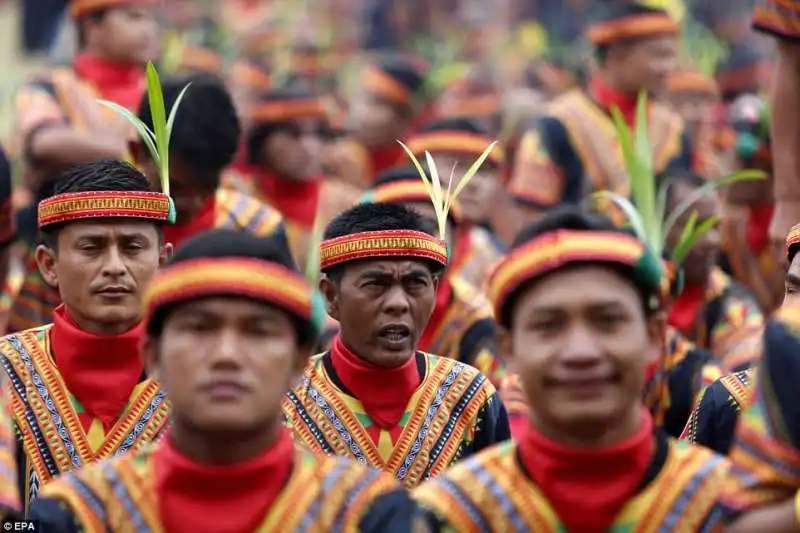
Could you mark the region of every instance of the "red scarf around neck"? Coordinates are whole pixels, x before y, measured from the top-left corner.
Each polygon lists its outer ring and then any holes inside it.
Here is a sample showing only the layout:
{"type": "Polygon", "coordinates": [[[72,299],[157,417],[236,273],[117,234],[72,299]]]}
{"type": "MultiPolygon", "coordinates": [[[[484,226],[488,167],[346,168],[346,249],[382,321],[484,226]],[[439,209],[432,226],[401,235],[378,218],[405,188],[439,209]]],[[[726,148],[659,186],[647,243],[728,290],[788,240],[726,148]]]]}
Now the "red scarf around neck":
{"type": "Polygon", "coordinates": [[[276,174],[261,168],[247,165],[237,165],[238,169],[243,175],[250,176],[261,196],[262,200],[277,209],[287,221],[296,225],[304,230],[310,230],[313,226],[318,207],[320,193],[323,181],[322,179],[310,179],[306,181],[301,181],[282,178],[276,174]]]}
{"type": "Polygon", "coordinates": [[[179,221],[175,224],[168,224],[163,227],[165,241],[171,243],[175,249],[178,247],[187,239],[197,234],[214,228],[215,223],[216,205],[216,196],[212,195],[198,211],[192,219],[186,222],[179,221]]]}
{"type": "Polygon", "coordinates": [[[133,63],[123,63],[106,60],[86,53],[79,53],[74,61],[74,69],[78,76],[94,85],[103,98],[114,102],[133,111],[137,109],[144,93],[146,84],[145,77],[145,71],[141,65],[133,63]]]}
{"type": "Polygon", "coordinates": [[[202,531],[212,531],[216,533],[249,533],[257,530],[288,481],[294,462],[294,449],[292,440],[286,431],[280,431],[278,439],[258,457],[237,464],[216,466],[200,464],[186,457],[176,448],[169,436],[162,441],[153,453],[157,499],[159,506],[159,515],[165,531],[172,533],[196,533],[202,531]]]}
{"type": "Polygon", "coordinates": [[[112,336],[98,336],[80,330],[63,304],[55,309],[50,336],[54,360],[67,389],[85,409],[85,415],[80,418],[87,431],[93,417],[99,419],[107,432],[113,426],[129,401],[132,392],[144,372],[144,365],[140,352],[140,343],[144,329],[141,323],[125,333],[112,336]]]}
{"type": "Polygon", "coordinates": [[[632,127],[635,123],[635,119],[637,103],[637,95],[626,94],[618,91],[607,84],[598,76],[594,76],[590,82],[590,91],[596,102],[609,112],[616,106],[620,111],[627,124],[632,127]]]}
{"type": "Polygon", "coordinates": [[[668,324],[689,338],[693,338],[698,319],[705,305],[705,287],[693,284],[686,284],[680,294],[672,303],[668,317],[668,324]]]}
{"type": "Polygon", "coordinates": [[[655,448],[652,419],[648,411],[643,410],[641,425],[635,433],[620,443],[605,449],[574,449],[555,442],[542,434],[529,421],[518,446],[522,465],[543,492],[567,531],[571,533],[595,533],[607,531],[617,518],[622,509],[636,493],[653,459],[655,448]]]}
{"type": "Polygon", "coordinates": [[[360,358],[344,345],[339,335],[334,340],[331,350],[331,358],[336,374],[343,384],[362,405],[370,419],[380,428],[390,430],[396,427],[405,412],[411,398],[421,383],[414,352],[403,365],[395,368],[385,368],[374,365],[360,358]]]}
{"type": "Polygon", "coordinates": [[[769,228],[774,212],[774,205],[769,204],[765,205],[759,205],[751,206],[748,219],[746,234],[746,240],[752,252],[757,255],[761,254],[765,249],[769,243],[769,228]]]}

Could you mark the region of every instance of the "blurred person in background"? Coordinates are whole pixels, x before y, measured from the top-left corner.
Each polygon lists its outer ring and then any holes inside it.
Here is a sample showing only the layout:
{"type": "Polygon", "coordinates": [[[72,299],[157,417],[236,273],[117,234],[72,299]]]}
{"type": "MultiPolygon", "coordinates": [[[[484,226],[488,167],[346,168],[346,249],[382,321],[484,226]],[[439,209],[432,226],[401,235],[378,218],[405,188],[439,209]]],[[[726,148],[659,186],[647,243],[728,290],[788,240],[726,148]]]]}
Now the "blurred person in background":
{"type": "MultiPolygon", "coordinates": [[[[135,133],[129,123],[117,113],[97,104],[96,99],[101,98],[112,101],[134,111],[145,89],[144,65],[150,58],[151,44],[159,37],[152,11],[152,0],[73,0],[70,4],[70,13],[78,27],[79,51],[71,67],[55,67],[36,74],[21,86],[16,95],[17,115],[14,136],[16,155],[23,159],[24,165],[21,187],[27,189],[35,201],[28,209],[35,209],[35,202],[52,193],[55,177],[61,171],[73,165],[105,158],[126,158],[128,153],[129,142],[135,133]]],[[[9,326],[14,331],[42,325],[51,321],[52,311],[60,302],[57,292],[42,281],[31,252],[26,260],[23,284],[13,304],[9,326]]],[[[36,218],[21,216],[21,220],[31,222],[36,218]]]]}

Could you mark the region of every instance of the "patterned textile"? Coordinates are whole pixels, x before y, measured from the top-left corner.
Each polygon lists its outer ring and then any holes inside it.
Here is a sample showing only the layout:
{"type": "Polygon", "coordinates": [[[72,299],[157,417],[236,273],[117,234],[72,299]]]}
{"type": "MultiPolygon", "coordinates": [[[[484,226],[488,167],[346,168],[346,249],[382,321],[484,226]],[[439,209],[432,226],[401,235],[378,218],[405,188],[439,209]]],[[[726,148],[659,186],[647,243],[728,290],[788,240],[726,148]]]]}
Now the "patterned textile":
{"type": "Polygon", "coordinates": [[[302,384],[289,392],[283,403],[283,410],[288,426],[292,428],[296,440],[316,452],[353,458],[360,463],[392,473],[403,485],[411,487],[442,472],[454,462],[483,448],[509,437],[506,415],[493,387],[486,377],[470,367],[450,359],[418,352],[417,361],[424,371],[423,382],[409,401],[407,413],[400,419],[398,433],[383,430],[373,423],[358,400],[345,392],[334,371],[329,352],[316,356],[306,369],[302,384]],[[393,440],[392,433],[399,435],[393,440]]]}
{"type": "Polygon", "coordinates": [[[758,0],[754,9],[752,23],[754,29],[766,33],[774,35],[780,38],[789,39],[796,39],[800,38],[800,3],[796,0],[758,0]]]}
{"type": "MultiPolygon", "coordinates": [[[[414,490],[413,495],[422,508],[430,527],[442,533],[478,533],[488,531],[508,533],[534,531],[538,533],[563,533],[565,529],[549,503],[543,489],[534,482],[518,462],[516,444],[505,443],[477,455],[455,466],[439,477],[414,490]]],[[[655,457],[648,476],[649,482],[622,510],[615,524],[609,531],[618,532],[674,533],[715,531],[721,527],[718,505],[723,490],[727,465],[725,459],[707,450],[674,441],[664,442],[666,457],[655,457]]]]}
{"type": "MultiPolygon", "coordinates": [[[[21,501],[16,466],[16,440],[14,434],[7,394],[3,389],[0,393],[0,517],[6,511],[21,511],[21,501]]],[[[6,380],[0,378],[0,383],[7,384],[6,380]]]]}
{"type": "Polygon", "coordinates": [[[749,402],[741,414],[730,453],[732,464],[729,483],[730,489],[725,501],[728,511],[734,516],[751,509],[792,498],[800,487],[800,389],[797,385],[797,377],[800,373],[800,308],[784,307],[777,312],[766,326],[763,341],[763,351],[749,402]]]}
{"type": "Polygon", "coordinates": [[[456,269],[450,271],[450,276],[462,279],[469,283],[479,292],[485,292],[485,284],[491,269],[502,259],[504,252],[502,244],[486,229],[482,227],[472,227],[469,232],[468,236],[470,243],[465,257],[459,259],[459,263],[456,269]]]}
{"type": "Polygon", "coordinates": [[[22,283],[11,305],[7,331],[22,331],[44,325],[52,322],[54,308],[61,304],[61,299],[58,290],[47,284],[39,271],[34,254],[34,250],[29,250],[25,259],[22,276],[22,283]]]}
{"type": "Polygon", "coordinates": [[[245,231],[261,236],[269,236],[283,231],[282,217],[279,212],[273,209],[254,198],[233,190],[221,188],[216,192],[215,216],[214,229],[231,229],[245,231]]]}
{"type": "Polygon", "coordinates": [[[505,367],[498,355],[495,343],[496,335],[491,305],[484,297],[464,281],[451,277],[450,282],[453,293],[452,302],[432,337],[432,342],[427,346],[421,346],[425,351],[456,360],[476,368],[490,379],[495,386],[499,385],[505,375],[505,367]]]}
{"type": "MultiPolygon", "coordinates": [[[[389,477],[350,461],[319,456],[298,448],[296,462],[289,480],[264,518],[257,532],[318,532],[347,533],[358,531],[380,533],[386,526],[370,525],[387,522],[385,517],[391,514],[393,496],[399,495],[399,485],[389,477]],[[376,516],[383,516],[384,520],[375,520],[376,516]]],[[[39,520],[44,530],[53,533],[103,532],[122,533],[164,530],[159,518],[158,498],[153,471],[153,446],[147,446],[140,451],[94,465],[62,478],[44,488],[41,499],[34,504],[30,517],[39,520]]]]}
{"type": "Polygon", "coordinates": [[[18,453],[19,480],[26,502],[36,498],[40,487],[59,475],[82,467],[87,464],[136,449],[145,442],[156,439],[167,423],[168,405],[165,399],[166,394],[154,380],[144,380],[133,391],[127,407],[123,410],[113,428],[104,433],[100,421],[86,421],[83,409],[66,388],[52,357],[49,332],[51,325],[6,336],[0,342],[1,361],[10,392],[10,406],[19,444],[18,453]]]}
{"type": "MultiPolygon", "coordinates": [[[[535,128],[524,134],[518,151],[510,184],[510,193],[519,200],[538,208],[547,208],[563,202],[577,203],[594,190],[610,190],[628,197],[629,183],[613,121],[608,113],[600,107],[583,91],[575,89],[559,97],[550,104],[549,115],[541,119],[535,128]]],[[[689,151],[684,144],[682,119],[661,104],[652,103],[650,111],[650,137],[653,149],[654,167],[657,173],[675,166],[688,169],[691,165],[689,151]]]]}
{"type": "Polygon", "coordinates": [[[742,409],[749,401],[752,392],[751,388],[753,369],[749,369],[725,376],[716,381],[702,392],[698,405],[693,411],[681,436],[682,440],[707,447],[721,454],[727,454],[733,441],[737,420],[742,409]]]}
{"type": "MultiPolygon", "coordinates": [[[[665,432],[677,438],[681,433],[696,403],[696,399],[701,392],[722,375],[707,351],[696,348],[671,327],[667,335],[667,353],[665,370],[667,375],[668,403],[663,419],[665,432]]],[[[509,373],[500,385],[499,392],[508,412],[512,425],[527,417],[530,409],[518,376],[509,373]]]]}

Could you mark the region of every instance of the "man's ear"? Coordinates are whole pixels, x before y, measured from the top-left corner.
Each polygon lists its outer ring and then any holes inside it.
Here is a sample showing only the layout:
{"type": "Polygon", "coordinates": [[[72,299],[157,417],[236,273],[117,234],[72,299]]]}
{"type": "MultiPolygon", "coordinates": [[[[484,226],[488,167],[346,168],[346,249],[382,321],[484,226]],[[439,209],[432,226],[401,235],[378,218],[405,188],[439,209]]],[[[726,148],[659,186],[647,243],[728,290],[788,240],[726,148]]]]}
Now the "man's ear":
{"type": "Polygon", "coordinates": [[[141,353],[145,366],[146,371],[148,376],[158,381],[161,379],[161,375],[160,362],[158,358],[158,340],[149,336],[145,336],[141,346],[141,353]]]}
{"type": "Polygon", "coordinates": [[[42,277],[47,284],[54,288],[58,288],[58,271],[56,265],[56,251],[44,245],[38,245],[35,251],[35,259],[39,270],[42,277]]]}
{"type": "Polygon", "coordinates": [[[337,285],[328,276],[322,276],[319,282],[319,289],[326,301],[326,310],[328,315],[332,318],[338,321],[340,320],[339,315],[338,299],[339,289],[337,285]]]}
{"type": "Polygon", "coordinates": [[[159,257],[159,267],[163,266],[166,262],[172,256],[174,249],[172,243],[166,242],[160,246],[159,257]]]}

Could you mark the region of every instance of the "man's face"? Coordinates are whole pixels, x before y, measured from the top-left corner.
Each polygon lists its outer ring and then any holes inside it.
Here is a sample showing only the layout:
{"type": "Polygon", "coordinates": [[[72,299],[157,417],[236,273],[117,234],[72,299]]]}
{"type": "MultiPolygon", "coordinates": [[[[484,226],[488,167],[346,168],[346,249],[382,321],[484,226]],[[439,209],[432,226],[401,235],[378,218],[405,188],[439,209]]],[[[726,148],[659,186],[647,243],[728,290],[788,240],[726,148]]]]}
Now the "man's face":
{"type": "Polygon", "coordinates": [[[321,280],[321,289],[327,300],[329,315],[339,322],[342,339],[346,345],[358,355],[371,363],[385,367],[397,367],[404,363],[414,352],[434,308],[436,283],[430,269],[422,262],[410,260],[382,260],[357,262],[346,266],[343,277],[339,283],[327,278],[321,280]]]}
{"type": "Polygon", "coordinates": [[[281,176],[292,180],[301,181],[308,180],[319,175],[322,170],[322,157],[323,141],[321,135],[322,126],[318,120],[298,120],[289,127],[273,132],[265,141],[264,150],[271,169],[281,176]]]}
{"type": "Polygon", "coordinates": [[[156,226],[152,223],[124,221],[120,219],[100,222],[76,222],[64,226],[58,234],[58,250],[52,250],[42,245],[36,250],[36,259],[43,277],[47,283],[59,289],[61,298],[78,324],[86,328],[92,327],[100,330],[113,331],[121,327],[123,331],[134,325],[139,319],[141,312],[141,298],[159,266],[166,259],[167,249],[161,244],[156,226]]]}
{"type": "Polygon", "coordinates": [[[158,33],[158,27],[151,8],[146,6],[131,4],[110,9],[99,22],[88,22],[87,33],[87,38],[92,45],[102,50],[107,57],[117,61],[139,63],[143,64],[156,57],[152,54],[157,51],[158,33]]]}
{"type": "Polygon", "coordinates": [[[681,93],[669,96],[669,103],[673,108],[684,120],[690,132],[694,138],[698,135],[702,127],[706,127],[710,126],[713,120],[714,107],[716,103],[715,99],[707,95],[699,94],[687,94],[681,93]]]}
{"type": "Polygon", "coordinates": [[[677,63],[677,38],[668,36],[646,39],[632,43],[619,45],[615,58],[614,68],[624,90],[634,92],[644,90],[652,94],[659,94],[666,85],[669,75],[675,70],[677,63]]]}
{"type": "Polygon", "coordinates": [[[392,143],[396,139],[402,137],[409,124],[408,118],[401,114],[395,106],[371,93],[366,91],[355,99],[350,118],[359,139],[370,147],[383,146],[392,143]]]}
{"type": "Polygon", "coordinates": [[[613,270],[599,266],[583,266],[552,273],[521,293],[515,305],[508,353],[511,367],[519,377],[530,403],[535,421],[550,431],[568,435],[571,431],[615,425],[643,403],[641,399],[647,378],[647,369],[660,355],[657,319],[647,320],[640,297],[631,282],[613,270]]]}
{"type": "MultiPolygon", "coordinates": [[[[721,243],[721,237],[716,225],[703,235],[691,250],[683,265],[684,273],[688,284],[702,285],[706,283],[711,272],[718,260],[721,243]]],[[[667,238],[667,243],[670,249],[676,245],[692,213],[697,212],[697,226],[719,214],[719,203],[716,193],[712,191],[695,201],[689,209],[680,217],[667,238]]],[[[697,188],[683,183],[675,183],[671,188],[671,208],[682,204],[697,188]]]]}
{"type": "Polygon", "coordinates": [[[800,305],[800,254],[796,254],[791,261],[785,280],[785,291],[782,306],[795,306],[800,305]]]}
{"type": "Polygon", "coordinates": [[[299,378],[311,351],[299,345],[294,322],[289,314],[275,307],[241,298],[212,297],[181,304],[169,313],[160,339],[147,339],[143,352],[149,367],[169,391],[173,415],[176,421],[198,431],[235,432],[250,432],[279,420],[281,399],[299,378]]]}

